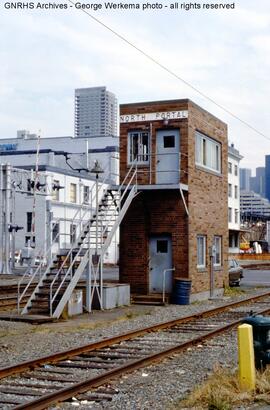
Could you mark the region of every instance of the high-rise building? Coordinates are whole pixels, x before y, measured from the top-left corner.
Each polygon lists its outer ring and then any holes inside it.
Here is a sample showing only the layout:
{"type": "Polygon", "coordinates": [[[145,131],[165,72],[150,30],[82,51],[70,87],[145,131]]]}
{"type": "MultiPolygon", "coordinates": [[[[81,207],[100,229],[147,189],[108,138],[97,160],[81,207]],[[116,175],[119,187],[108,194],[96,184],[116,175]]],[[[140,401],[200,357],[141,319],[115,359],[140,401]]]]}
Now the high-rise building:
{"type": "Polygon", "coordinates": [[[250,189],[250,185],[251,169],[245,168],[240,168],[240,190],[249,191],[250,189]]]}
{"type": "Polygon", "coordinates": [[[265,195],[268,200],[270,200],[270,155],[266,155],[265,158],[265,195]]]}
{"type": "Polygon", "coordinates": [[[256,170],[256,176],[250,178],[250,190],[256,193],[257,193],[263,197],[265,197],[265,167],[257,167],[256,170]]]}
{"type": "Polygon", "coordinates": [[[115,136],[118,134],[117,129],[117,121],[118,105],[116,97],[113,93],[106,90],[106,87],[93,87],[89,88],[80,88],[75,90],[75,137],[107,136],[115,136]]]}

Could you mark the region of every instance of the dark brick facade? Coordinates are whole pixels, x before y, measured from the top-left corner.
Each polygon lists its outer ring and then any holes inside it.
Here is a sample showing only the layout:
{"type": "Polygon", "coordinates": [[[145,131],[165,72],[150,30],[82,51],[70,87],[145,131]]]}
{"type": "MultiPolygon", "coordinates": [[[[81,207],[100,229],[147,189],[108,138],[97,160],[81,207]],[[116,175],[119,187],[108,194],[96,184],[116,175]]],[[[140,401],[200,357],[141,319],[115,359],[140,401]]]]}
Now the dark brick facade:
{"type": "MultiPolygon", "coordinates": [[[[147,294],[149,286],[148,273],[149,252],[148,245],[150,235],[157,234],[171,234],[172,238],[173,264],[175,268],[174,277],[189,277],[192,281],[192,293],[209,292],[210,282],[210,258],[207,251],[206,269],[198,271],[197,264],[197,235],[206,235],[207,241],[207,248],[213,244],[214,236],[222,236],[222,262],[221,267],[215,270],[215,288],[221,288],[228,281],[227,264],[228,235],[227,172],[228,147],[227,140],[227,125],[189,100],[166,101],[121,105],[120,110],[120,115],[136,114],[188,110],[188,119],[169,119],[167,124],[164,120],[148,122],[136,122],[122,123],[120,127],[120,173],[122,181],[129,170],[127,162],[128,132],[135,129],[151,131],[151,152],[156,153],[156,142],[155,135],[158,130],[175,129],[180,130],[180,183],[188,185],[188,192],[184,191],[185,197],[189,212],[188,218],[179,190],[170,189],[162,190],[143,190],[133,201],[121,225],[120,234],[120,279],[131,284],[132,292],[147,294]],[[196,130],[221,143],[221,174],[217,174],[195,165],[195,134],[196,130]]],[[[151,184],[155,184],[156,161],[152,160],[150,166],[140,166],[139,171],[138,184],[150,184],[149,169],[151,167],[151,184]]]]}

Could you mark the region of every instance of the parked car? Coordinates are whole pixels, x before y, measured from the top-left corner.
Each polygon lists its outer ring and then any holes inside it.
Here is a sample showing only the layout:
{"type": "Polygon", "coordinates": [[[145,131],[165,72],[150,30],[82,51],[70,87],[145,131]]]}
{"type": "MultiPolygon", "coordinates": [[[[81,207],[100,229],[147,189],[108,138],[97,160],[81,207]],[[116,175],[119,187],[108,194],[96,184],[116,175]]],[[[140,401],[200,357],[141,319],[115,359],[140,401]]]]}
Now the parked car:
{"type": "Polygon", "coordinates": [[[239,265],[238,261],[234,259],[230,259],[229,262],[229,285],[232,286],[239,286],[240,284],[240,282],[243,277],[243,267],[239,265]]]}

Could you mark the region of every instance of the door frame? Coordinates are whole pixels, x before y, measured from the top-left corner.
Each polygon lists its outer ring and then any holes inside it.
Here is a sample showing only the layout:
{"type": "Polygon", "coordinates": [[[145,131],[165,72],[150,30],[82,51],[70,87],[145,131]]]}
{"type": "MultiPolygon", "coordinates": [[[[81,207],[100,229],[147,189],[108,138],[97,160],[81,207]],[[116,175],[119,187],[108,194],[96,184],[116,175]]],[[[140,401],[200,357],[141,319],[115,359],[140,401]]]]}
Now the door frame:
{"type": "MultiPolygon", "coordinates": [[[[151,240],[156,239],[156,240],[161,239],[168,239],[169,244],[170,242],[170,247],[167,249],[170,249],[170,265],[172,266],[165,268],[168,269],[172,269],[173,267],[173,257],[172,238],[172,234],[170,233],[153,233],[155,234],[150,234],[148,238],[148,249],[149,253],[148,260],[148,292],[149,294],[158,293],[156,294],[162,293],[162,288],[160,292],[158,291],[155,292],[151,286],[152,285],[151,274],[151,240]]],[[[173,285],[173,270],[170,275],[171,275],[170,285],[169,286],[169,290],[166,289],[166,281],[165,284],[165,293],[169,293],[172,291],[173,285]]],[[[161,274],[162,276],[164,270],[162,270],[161,274]]],[[[161,280],[163,281],[163,276],[161,280]]]]}
{"type": "MultiPolygon", "coordinates": [[[[180,147],[181,138],[180,129],[178,128],[173,128],[169,129],[165,128],[167,129],[158,129],[156,132],[156,151],[155,158],[156,156],[155,167],[155,176],[156,184],[175,184],[180,182],[180,170],[181,166],[180,147]],[[169,169],[164,171],[158,171],[158,164],[160,163],[158,149],[160,146],[159,141],[162,137],[159,136],[170,136],[170,134],[175,136],[175,145],[174,150],[175,148],[176,152],[168,152],[167,155],[168,157],[173,155],[178,156],[177,167],[179,168],[175,171],[178,171],[176,180],[178,181],[176,182],[158,182],[159,176],[163,172],[166,176],[166,172],[170,173],[170,171],[174,171],[169,169]]],[[[164,156],[166,155],[165,151],[164,156]]],[[[164,147],[163,145],[163,149],[164,151],[164,147]]],[[[167,149],[170,150],[170,148],[167,149]]]]}

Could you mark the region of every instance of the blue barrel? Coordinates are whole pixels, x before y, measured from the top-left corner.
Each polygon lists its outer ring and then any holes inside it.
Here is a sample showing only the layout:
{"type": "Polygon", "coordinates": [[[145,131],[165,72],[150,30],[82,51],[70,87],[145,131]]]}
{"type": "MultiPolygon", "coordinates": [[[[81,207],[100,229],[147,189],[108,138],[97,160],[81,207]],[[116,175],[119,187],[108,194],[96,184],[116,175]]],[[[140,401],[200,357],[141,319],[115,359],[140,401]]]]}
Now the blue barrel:
{"type": "Polygon", "coordinates": [[[190,279],[184,278],[175,278],[175,282],[173,296],[173,303],[179,305],[186,305],[190,304],[190,299],[191,285],[192,283],[190,279]]]}

